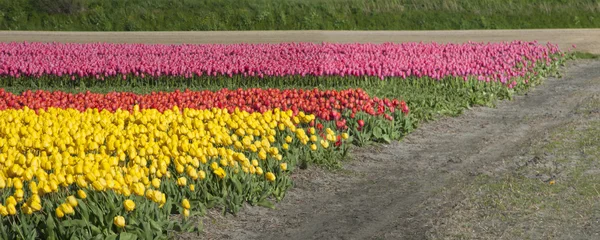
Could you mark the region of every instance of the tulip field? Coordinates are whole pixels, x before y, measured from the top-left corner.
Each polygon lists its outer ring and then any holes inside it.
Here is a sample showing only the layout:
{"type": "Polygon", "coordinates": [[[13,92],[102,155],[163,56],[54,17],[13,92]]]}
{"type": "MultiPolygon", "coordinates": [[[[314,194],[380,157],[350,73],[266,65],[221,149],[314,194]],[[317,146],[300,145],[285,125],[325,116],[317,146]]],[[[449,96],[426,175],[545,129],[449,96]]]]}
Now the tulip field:
{"type": "Polygon", "coordinates": [[[539,84],[545,75],[557,73],[559,67],[569,56],[554,45],[515,41],[502,43],[437,44],[433,43],[373,44],[292,43],[278,44],[184,45],[27,43],[0,43],[0,222],[0,239],[167,239],[176,232],[201,230],[197,217],[216,207],[226,213],[237,213],[244,204],[273,207],[273,201],[281,200],[292,185],[290,176],[295,170],[314,164],[326,167],[337,167],[354,146],[399,140],[420,123],[440,115],[454,115],[471,106],[488,105],[539,84]]]}

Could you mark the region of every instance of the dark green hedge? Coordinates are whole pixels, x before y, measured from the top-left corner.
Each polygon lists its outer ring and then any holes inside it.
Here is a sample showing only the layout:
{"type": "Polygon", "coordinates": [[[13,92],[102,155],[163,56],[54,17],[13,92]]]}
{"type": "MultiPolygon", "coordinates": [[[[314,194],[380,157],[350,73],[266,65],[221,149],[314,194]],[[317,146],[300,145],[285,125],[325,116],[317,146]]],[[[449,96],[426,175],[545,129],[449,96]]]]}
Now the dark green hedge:
{"type": "Polygon", "coordinates": [[[600,28],[600,1],[595,0],[395,0],[237,0],[0,0],[0,30],[52,30],[75,31],[166,31],[207,30],[298,30],[302,29],[388,30],[460,29],[509,29],[532,28],[600,28]]]}

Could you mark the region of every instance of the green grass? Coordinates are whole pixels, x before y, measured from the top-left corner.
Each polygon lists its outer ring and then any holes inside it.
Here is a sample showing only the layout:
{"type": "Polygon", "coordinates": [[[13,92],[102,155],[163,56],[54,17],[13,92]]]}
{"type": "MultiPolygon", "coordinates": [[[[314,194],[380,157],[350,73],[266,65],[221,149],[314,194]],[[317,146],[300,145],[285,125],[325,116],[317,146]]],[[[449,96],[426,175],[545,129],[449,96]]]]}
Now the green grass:
{"type": "Polygon", "coordinates": [[[573,54],[576,59],[600,59],[600,55],[596,54],[594,54],[586,52],[574,52],[573,54]]]}
{"type": "Polygon", "coordinates": [[[600,1],[596,0],[403,0],[288,0],[284,1],[268,0],[122,0],[0,0],[0,29],[13,30],[111,31],[242,30],[297,30],[304,29],[325,30],[393,30],[506,29],[541,28],[600,28],[600,1]]]}

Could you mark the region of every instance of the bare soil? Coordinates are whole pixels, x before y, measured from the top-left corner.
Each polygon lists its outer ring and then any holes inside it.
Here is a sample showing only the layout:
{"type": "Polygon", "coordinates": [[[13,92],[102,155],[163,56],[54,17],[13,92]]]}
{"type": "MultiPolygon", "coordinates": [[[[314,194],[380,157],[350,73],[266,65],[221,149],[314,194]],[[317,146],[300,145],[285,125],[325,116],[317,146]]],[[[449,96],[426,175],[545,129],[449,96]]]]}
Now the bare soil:
{"type": "Polygon", "coordinates": [[[380,43],[385,42],[429,42],[433,41],[441,43],[460,43],[469,41],[480,42],[488,42],[511,41],[515,40],[532,41],[536,40],[542,43],[550,42],[558,45],[563,50],[571,49],[572,44],[576,44],[578,51],[600,54],[600,29],[529,29],[525,30],[470,30],[448,31],[210,31],[204,32],[200,31],[192,32],[66,32],[44,31],[0,31],[0,42],[26,41],[33,42],[100,42],[123,43],[164,43],[168,44],[191,43],[199,44],[210,43],[268,43],[291,42],[362,42],[380,43]]]}
{"type": "MultiPolygon", "coordinates": [[[[547,141],[557,131],[576,122],[578,126],[600,118],[593,114],[600,109],[600,105],[588,105],[600,96],[600,61],[579,60],[570,62],[563,70],[563,78],[550,78],[530,92],[511,101],[499,102],[496,108],[475,107],[458,117],[443,119],[425,124],[400,142],[354,149],[351,159],[344,163],[343,169],[334,172],[313,167],[296,172],[294,176],[295,186],[282,201],[276,204],[276,209],[247,206],[236,216],[212,213],[203,219],[204,231],[201,235],[182,235],[182,239],[433,239],[468,239],[486,237],[492,239],[503,236],[492,227],[502,225],[502,218],[486,218],[486,213],[499,212],[504,215],[512,214],[493,207],[481,208],[473,212],[473,202],[479,199],[472,190],[492,185],[479,181],[483,177],[501,179],[504,175],[515,171],[516,167],[538,162],[530,155],[539,150],[540,142],[547,141]],[[485,228],[468,228],[461,224],[465,222],[476,224],[475,220],[484,222],[485,228]]],[[[515,218],[513,223],[503,226],[506,232],[515,224],[525,229],[543,226],[544,216],[539,216],[538,222],[515,218]]],[[[543,184],[560,177],[555,174],[543,175],[538,173],[526,179],[535,179],[543,184]]],[[[599,231],[589,231],[575,235],[581,239],[594,239],[599,231]]],[[[527,236],[534,239],[550,239],[542,233],[527,236]]],[[[591,221],[582,225],[593,226],[591,221]]],[[[537,195],[536,191],[524,194],[537,195]]],[[[578,149],[572,149],[576,154],[580,154],[578,149]]],[[[517,232],[510,236],[522,236],[517,232]]]]}

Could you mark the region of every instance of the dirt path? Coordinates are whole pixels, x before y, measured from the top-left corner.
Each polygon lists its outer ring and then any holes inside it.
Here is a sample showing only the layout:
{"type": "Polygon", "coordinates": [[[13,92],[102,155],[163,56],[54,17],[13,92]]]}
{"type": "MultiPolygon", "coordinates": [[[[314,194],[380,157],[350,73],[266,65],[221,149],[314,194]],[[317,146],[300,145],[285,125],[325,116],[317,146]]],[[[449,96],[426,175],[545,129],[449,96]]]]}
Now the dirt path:
{"type": "Polygon", "coordinates": [[[600,29],[534,29],[532,30],[471,30],[449,31],[220,31],[198,32],[65,32],[21,31],[0,31],[0,42],[24,41],[37,42],[102,42],[125,43],[260,43],[295,42],[370,42],[374,43],[389,42],[429,42],[433,41],[442,43],[451,42],[457,43],[469,41],[484,42],[491,42],[521,40],[528,41],[551,42],[559,45],[563,50],[570,49],[572,44],[577,44],[578,50],[600,54],[600,29]]]}
{"type": "Polygon", "coordinates": [[[476,176],[501,170],[507,166],[506,161],[528,152],[530,146],[548,132],[574,120],[578,108],[600,92],[600,61],[575,61],[563,70],[564,75],[562,79],[551,78],[526,95],[517,97],[514,101],[500,102],[496,108],[475,108],[456,118],[448,118],[426,124],[400,142],[382,146],[358,149],[353,155],[353,160],[346,162],[343,170],[334,173],[314,168],[298,172],[294,177],[296,185],[275,210],[256,207],[247,207],[237,217],[212,215],[205,220],[205,238],[242,239],[426,239],[437,218],[445,215],[464,198],[460,187],[470,183],[476,176]]]}

